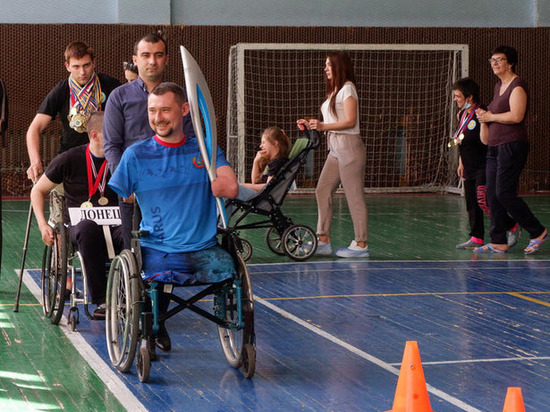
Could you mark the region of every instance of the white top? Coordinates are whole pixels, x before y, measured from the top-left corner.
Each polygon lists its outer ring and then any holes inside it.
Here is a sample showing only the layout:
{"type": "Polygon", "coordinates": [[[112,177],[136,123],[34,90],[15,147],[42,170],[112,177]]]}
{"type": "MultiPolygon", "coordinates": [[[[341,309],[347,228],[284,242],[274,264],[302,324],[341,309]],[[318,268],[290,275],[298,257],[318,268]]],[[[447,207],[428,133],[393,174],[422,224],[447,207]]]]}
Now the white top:
{"type": "MultiPolygon", "coordinates": [[[[330,110],[330,98],[324,101],[321,107],[324,123],[333,123],[344,119],[344,108],[343,103],[347,98],[352,97],[358,102],[358,97],[356,87],[351,81],[347,81],[337,94],[335,107],[337,116],[330,110]]],[[[337,133],[348,134],[360,134],[359,121],[359,105],[357,104],[356,124],[353,128],[344,129],[336,131],[337,133]]]]}

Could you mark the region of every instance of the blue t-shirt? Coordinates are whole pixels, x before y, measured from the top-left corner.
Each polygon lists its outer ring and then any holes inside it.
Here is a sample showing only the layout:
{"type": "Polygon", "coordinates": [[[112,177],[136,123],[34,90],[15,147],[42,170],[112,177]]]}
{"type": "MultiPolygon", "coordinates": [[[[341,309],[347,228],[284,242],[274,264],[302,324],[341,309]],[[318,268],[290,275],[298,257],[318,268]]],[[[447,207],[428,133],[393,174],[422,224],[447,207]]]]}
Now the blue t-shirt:
{"type": "MultiPolygon", "coordinates": [[[[130,146],[125,152],[109,183],[112,189],[125,199],[134,192],[142,214],[140,229],[150,232],[141,238],[141,245],[169,253],[189,252],[206,249],[216,244],[217,224],[216,202],[211,190],[211,185],[200,154],[198,143],[196,137],[189,137],[176,145],[167,144],[155,136],[130,146]]],[[[219,146],[217,152],[216,167],[229,165],[219,146]]]]}

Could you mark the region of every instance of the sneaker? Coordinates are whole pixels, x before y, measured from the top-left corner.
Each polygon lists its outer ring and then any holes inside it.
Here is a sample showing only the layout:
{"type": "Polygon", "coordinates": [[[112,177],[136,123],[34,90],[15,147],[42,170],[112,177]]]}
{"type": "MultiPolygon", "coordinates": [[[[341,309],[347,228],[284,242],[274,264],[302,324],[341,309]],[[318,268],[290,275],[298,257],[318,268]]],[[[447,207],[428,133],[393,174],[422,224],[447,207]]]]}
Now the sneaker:
{"type": "Polygon", "coordinates": [[[346,258],[366,258],[370,257],[370,252],[367,245],[365,248],[360,247],[354,239],[348,248],[340,248],[335,252],[336,256],[346,258]]]}
{"type": "Polygon", "coordinates": [[[510,230],[506,232],[507,242],[508,247],[510,247],[514,246],[517,242],[520,236],[521,232],[521,228],[516,222],[516,225],[510,230]]]}
{"type": "Polygon", "coordinates": [[[483,245],[483,243],[479,244],[470,239],[469,240],[463,243],[457,244],[456,247],[458,249],[466,249],[471,250],[475,249],[475,248],[483,245]]]}
{"type": "Polygon", "coordinates": [[[315,255],[324,256],[329,256],[333,254],[333,250],[331,244],[332,243],[328,243],[320,242],[319,240],[318,245],[315,254],[315,255]]]}
{"type": "Polygon", "coordinates": [[[99,305],[98,305],[96,309],[93,311],[92,315],[92,319],[95,320],[105,320],[106,314],[106,305],[107,304],[103,303],[99,305]]]}

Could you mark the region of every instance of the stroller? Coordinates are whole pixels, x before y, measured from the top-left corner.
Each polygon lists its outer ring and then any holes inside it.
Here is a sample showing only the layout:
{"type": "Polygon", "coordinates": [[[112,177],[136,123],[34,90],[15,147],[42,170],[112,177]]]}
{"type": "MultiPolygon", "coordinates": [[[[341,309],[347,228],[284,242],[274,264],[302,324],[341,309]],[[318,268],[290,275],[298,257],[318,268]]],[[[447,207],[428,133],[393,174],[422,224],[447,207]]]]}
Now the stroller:
{"type": "MultiPolygon", "coordinates": [[[[243,201],[236,199],[231,199],[226,202],[226,206],[232,206],[232,213],[228,221],[234,220],[229,226],[236,234],[241,230],[248,229],[267,228],[265,239],[270,250],[279,255],[285,255],[296,261],[303,261],[313,256],[317,248],[318,241],[315,231],[308,226],[300,224],[294,224],[292,219],[283,215],[281,207],[286,195],[293,185],[300,168],[305,163],[308,153],[319,146],[320,138],[318,131],[305,129],[303,132],[304,136],[297,139],[292,146],[288,161],[256,195],[247,201],[243,201]],[[251,214],[262,216],[259,220],[252,222],[243,222],[251,214]]],[[[243,260],[248,260],[252,254],[252,245],[246,240],[241,238],[237,248],[243,260]]]]}

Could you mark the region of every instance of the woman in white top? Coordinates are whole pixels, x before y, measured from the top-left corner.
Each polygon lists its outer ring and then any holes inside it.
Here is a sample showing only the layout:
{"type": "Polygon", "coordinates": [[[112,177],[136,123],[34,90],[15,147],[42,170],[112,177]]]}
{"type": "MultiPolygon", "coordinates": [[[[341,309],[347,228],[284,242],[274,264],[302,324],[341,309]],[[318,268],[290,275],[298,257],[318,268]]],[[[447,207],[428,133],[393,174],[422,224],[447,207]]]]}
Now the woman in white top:
{"type": "Polygon", "coordinates": [[[349,56],[343,51],[328,54],[325,64],[325,80],[327,87],[327,97],[321,107],[323,122],[316,119],[299,119],[297,123],[311,129],[327,132],[329,152],[321,173],[315,192],[318,206],[318,218],[317,231],[319,239],[317,255],[331,255],[333,250],[330,240],[330,231],[333,215],[332,197],[341,183],[343,187],[353,223],[354,231],[354,238],[349,247],[336,249],[335,254],[340,257],[370,257],[367,244],[368,232],[367,210],[364,198],[363,187],[366,159],[366,148],[360,136],[358,100],[352,62],[349,56]]]}

